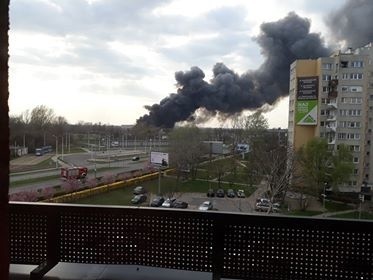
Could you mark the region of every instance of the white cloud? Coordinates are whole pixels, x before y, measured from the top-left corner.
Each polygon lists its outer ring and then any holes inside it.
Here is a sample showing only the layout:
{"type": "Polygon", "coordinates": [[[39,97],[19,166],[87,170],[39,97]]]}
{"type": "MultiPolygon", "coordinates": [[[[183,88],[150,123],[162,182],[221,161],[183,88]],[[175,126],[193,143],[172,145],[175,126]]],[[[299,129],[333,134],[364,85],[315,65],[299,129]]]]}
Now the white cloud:
{"type": "MultiPolygon", "coordinates": [[[[131,1],[113,0],[107,1],[93,0],[37,1],[13,0],[10,6],[11,21],[10,32],[10,109],[12,114],[18,114],[25,110],[43,104],[50,107],[73,123],[82,120],[118,124],[122,122],[132,123],[146,112],[143,106],[158,102],[172,92],[176,92],[174,74],[178,70],[184,71],[195,65],[201,67],[209,80],[213,65],[217,62],[223,62],[238,73],[242,73],[249,69],[256,70],[262,61],[259,48],[251,37],[258,35],[260,23],[280,19],[293,10],[312,19],[312,30],[325,33],[325,26],[322,20],[330,10],[344,3],[339,1],[317,1],[295,0],[279,1],[273,0],[251,1],[237,0],[193,1],[189,0],[171,1],[131,1]]],[[[287,115],[287,105],[285,101],[280,101],[277,107],[269,114],[271,126],[287,127],[287,119],[275,117],[287,115]]]]}

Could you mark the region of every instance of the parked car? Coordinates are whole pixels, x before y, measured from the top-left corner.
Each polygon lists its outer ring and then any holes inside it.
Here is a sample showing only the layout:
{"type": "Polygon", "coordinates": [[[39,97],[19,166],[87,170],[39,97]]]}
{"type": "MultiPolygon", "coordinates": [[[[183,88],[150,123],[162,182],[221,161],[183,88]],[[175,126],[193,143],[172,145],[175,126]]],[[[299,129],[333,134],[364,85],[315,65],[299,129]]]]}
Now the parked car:
{"type": "Polygon", "coordinates": [[[139,204],[146,201],[147,197],[147,196],[143,194],[138,194],[140,195],[135,195],[131,201],[134,204],[139,204]]]}
{"type": "MultiPolygon", "coordinates": [[[[256,211],[264,212],[268,212],[268,211],[270,208],[270,203],[264,202],[257,202],[255,208],[256,211]]],[[[271,211],[276,213],[279,212],[279,205],[278,203],[274,203],[273,205],[272,203],[272,209],[271,211]]]]}
{"type": "Polygon", "coordinates": [[[232,189],[228,189],[227,192],[227,197],[234,198],[236,196],[234,190],[232,189]]]}
{"type": "Polygon", "coordinates": [[[207,197],[214,197],[215,195],[215,194],[214,190],[210,188],[207,193],[207,197]]]}
{"type": "Polygon", "coordinates": [[[237,197],[241,198],[245,198],[245,194],[243,189],[242,191],[241,189],[237,191],[237,197]]]}
{"type": "Polygon", "coordinates": [[[204,201],[199,207],[198,209],[204,211],[210,210],[214,207],[213,206],[211,201],[204,201]]]}
{"type": "Polygon", "coordinates": [[[133,158],[132,156],[132,161],[137,161],[141,158],[138,156],[134,156],[133,158]]]}
{"type": "Polygon", "coordinates": [[[162,205],[165,200],[162,196],[158,196],[154,198],[151,203],[150,206],[154,207],[158,207],[162,206],[162,205]]]}
{"type": "Polygon", "coordinates": [[[223,189],[218,189],[216,193],[216,196],[219,197],[224,197],[225,195],[225,193],[223,189]]]}
{"type": "MultiPolygon", "coordinates": [[[[270,205],[271,202],[270,199],[266,198],[259,198],[255,201],[258,203],[270,205]]],[[[274,203],[272,204],[274,208],[280,208],[280,204],[278,203],[274,203]]]]}
{"type": "Polygon", "coordinates": [[[162,203],[162,207],[167,208],[172,208],[173,206],[173,204],[176,200],[176,198],[168,198],[162,203]]]}
{"type": "Polygon", "coordinates": [[[136,186],[133,192],[133,194],[138,195],[138,194],[142,194],[146,193],[146,192],[145,188],[141,186],[137,186],[137,188],[136,186]]]}
{"type": "Polygon", "coordinates": [[[183,201],[177,201],[177,200],[173,202],[172,207],[175,208],[188,208],[188,203],[183,201]]]}

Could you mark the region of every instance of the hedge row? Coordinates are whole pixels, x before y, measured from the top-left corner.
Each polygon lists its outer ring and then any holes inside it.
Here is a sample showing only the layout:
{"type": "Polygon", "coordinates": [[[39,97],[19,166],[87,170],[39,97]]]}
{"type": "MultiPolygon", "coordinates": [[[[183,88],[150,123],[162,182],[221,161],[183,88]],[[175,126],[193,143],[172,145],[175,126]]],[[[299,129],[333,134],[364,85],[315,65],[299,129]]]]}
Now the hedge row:
{"type": "Polygon", "coordinates": [[[133,178],[126,180],[98,186],[93,188],[90,188],[70,193],[55,197],[43,200],[41,202],[58,203],[62,203],[69,202],[88,197],[107,192],[120,188],[125,187],[133,186],[142,182],[151,180],[156,179],[159,175],[157,171],[152,173],[133,178]]]}

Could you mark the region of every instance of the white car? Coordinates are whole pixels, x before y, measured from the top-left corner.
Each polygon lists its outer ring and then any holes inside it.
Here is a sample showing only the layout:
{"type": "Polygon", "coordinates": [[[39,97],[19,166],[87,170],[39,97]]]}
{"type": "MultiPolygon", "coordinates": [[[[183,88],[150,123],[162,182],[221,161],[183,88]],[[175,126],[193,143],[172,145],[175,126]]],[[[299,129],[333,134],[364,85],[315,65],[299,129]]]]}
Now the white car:
{"type": "Polygon", "coordinates": [[[198,209],[204,211],[210,210],[214,207],[213,206],[211,201],[204,201],[199,207],[198,209]]]}
{"type": "Polygon", "coordinates": [[[173,206],[173,204],[176,200],[176,198],[168,198],[163,202],[161,207],[168,208],[172,208],[173,206]]]}

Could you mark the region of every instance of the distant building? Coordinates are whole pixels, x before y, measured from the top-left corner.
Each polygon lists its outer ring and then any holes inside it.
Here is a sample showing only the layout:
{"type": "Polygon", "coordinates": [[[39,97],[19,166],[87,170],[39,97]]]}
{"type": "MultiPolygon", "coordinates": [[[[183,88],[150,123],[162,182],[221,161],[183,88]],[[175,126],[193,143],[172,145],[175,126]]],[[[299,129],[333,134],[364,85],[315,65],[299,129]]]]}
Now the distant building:
{"type": "Polygon", "coordinates": [[[291,64],[290,71],[289,106],[288,142],[297,150],[314,137],[318,137],[326,139],[331,150],[336,150],[340,144],[347,144],[353,153],[354,172],[348,184],[341,186],[340,190],[359,192],[363,183],[373,184],[373,147],[372,143],[373,113],[373,47],[371,43],[363,47],[354,50],[350,49],[345,52],[338,51],[329,57],[323,57],[316,59],[298,60],[291,64]]]}
{"type": "Polygon", "coordinates": [[[229,148],[221,141],[203,141],[203,142],[206,146],[206,150],[211,154],[219,154],[217,155],[227,154],[230,152],[229,148]]]}

